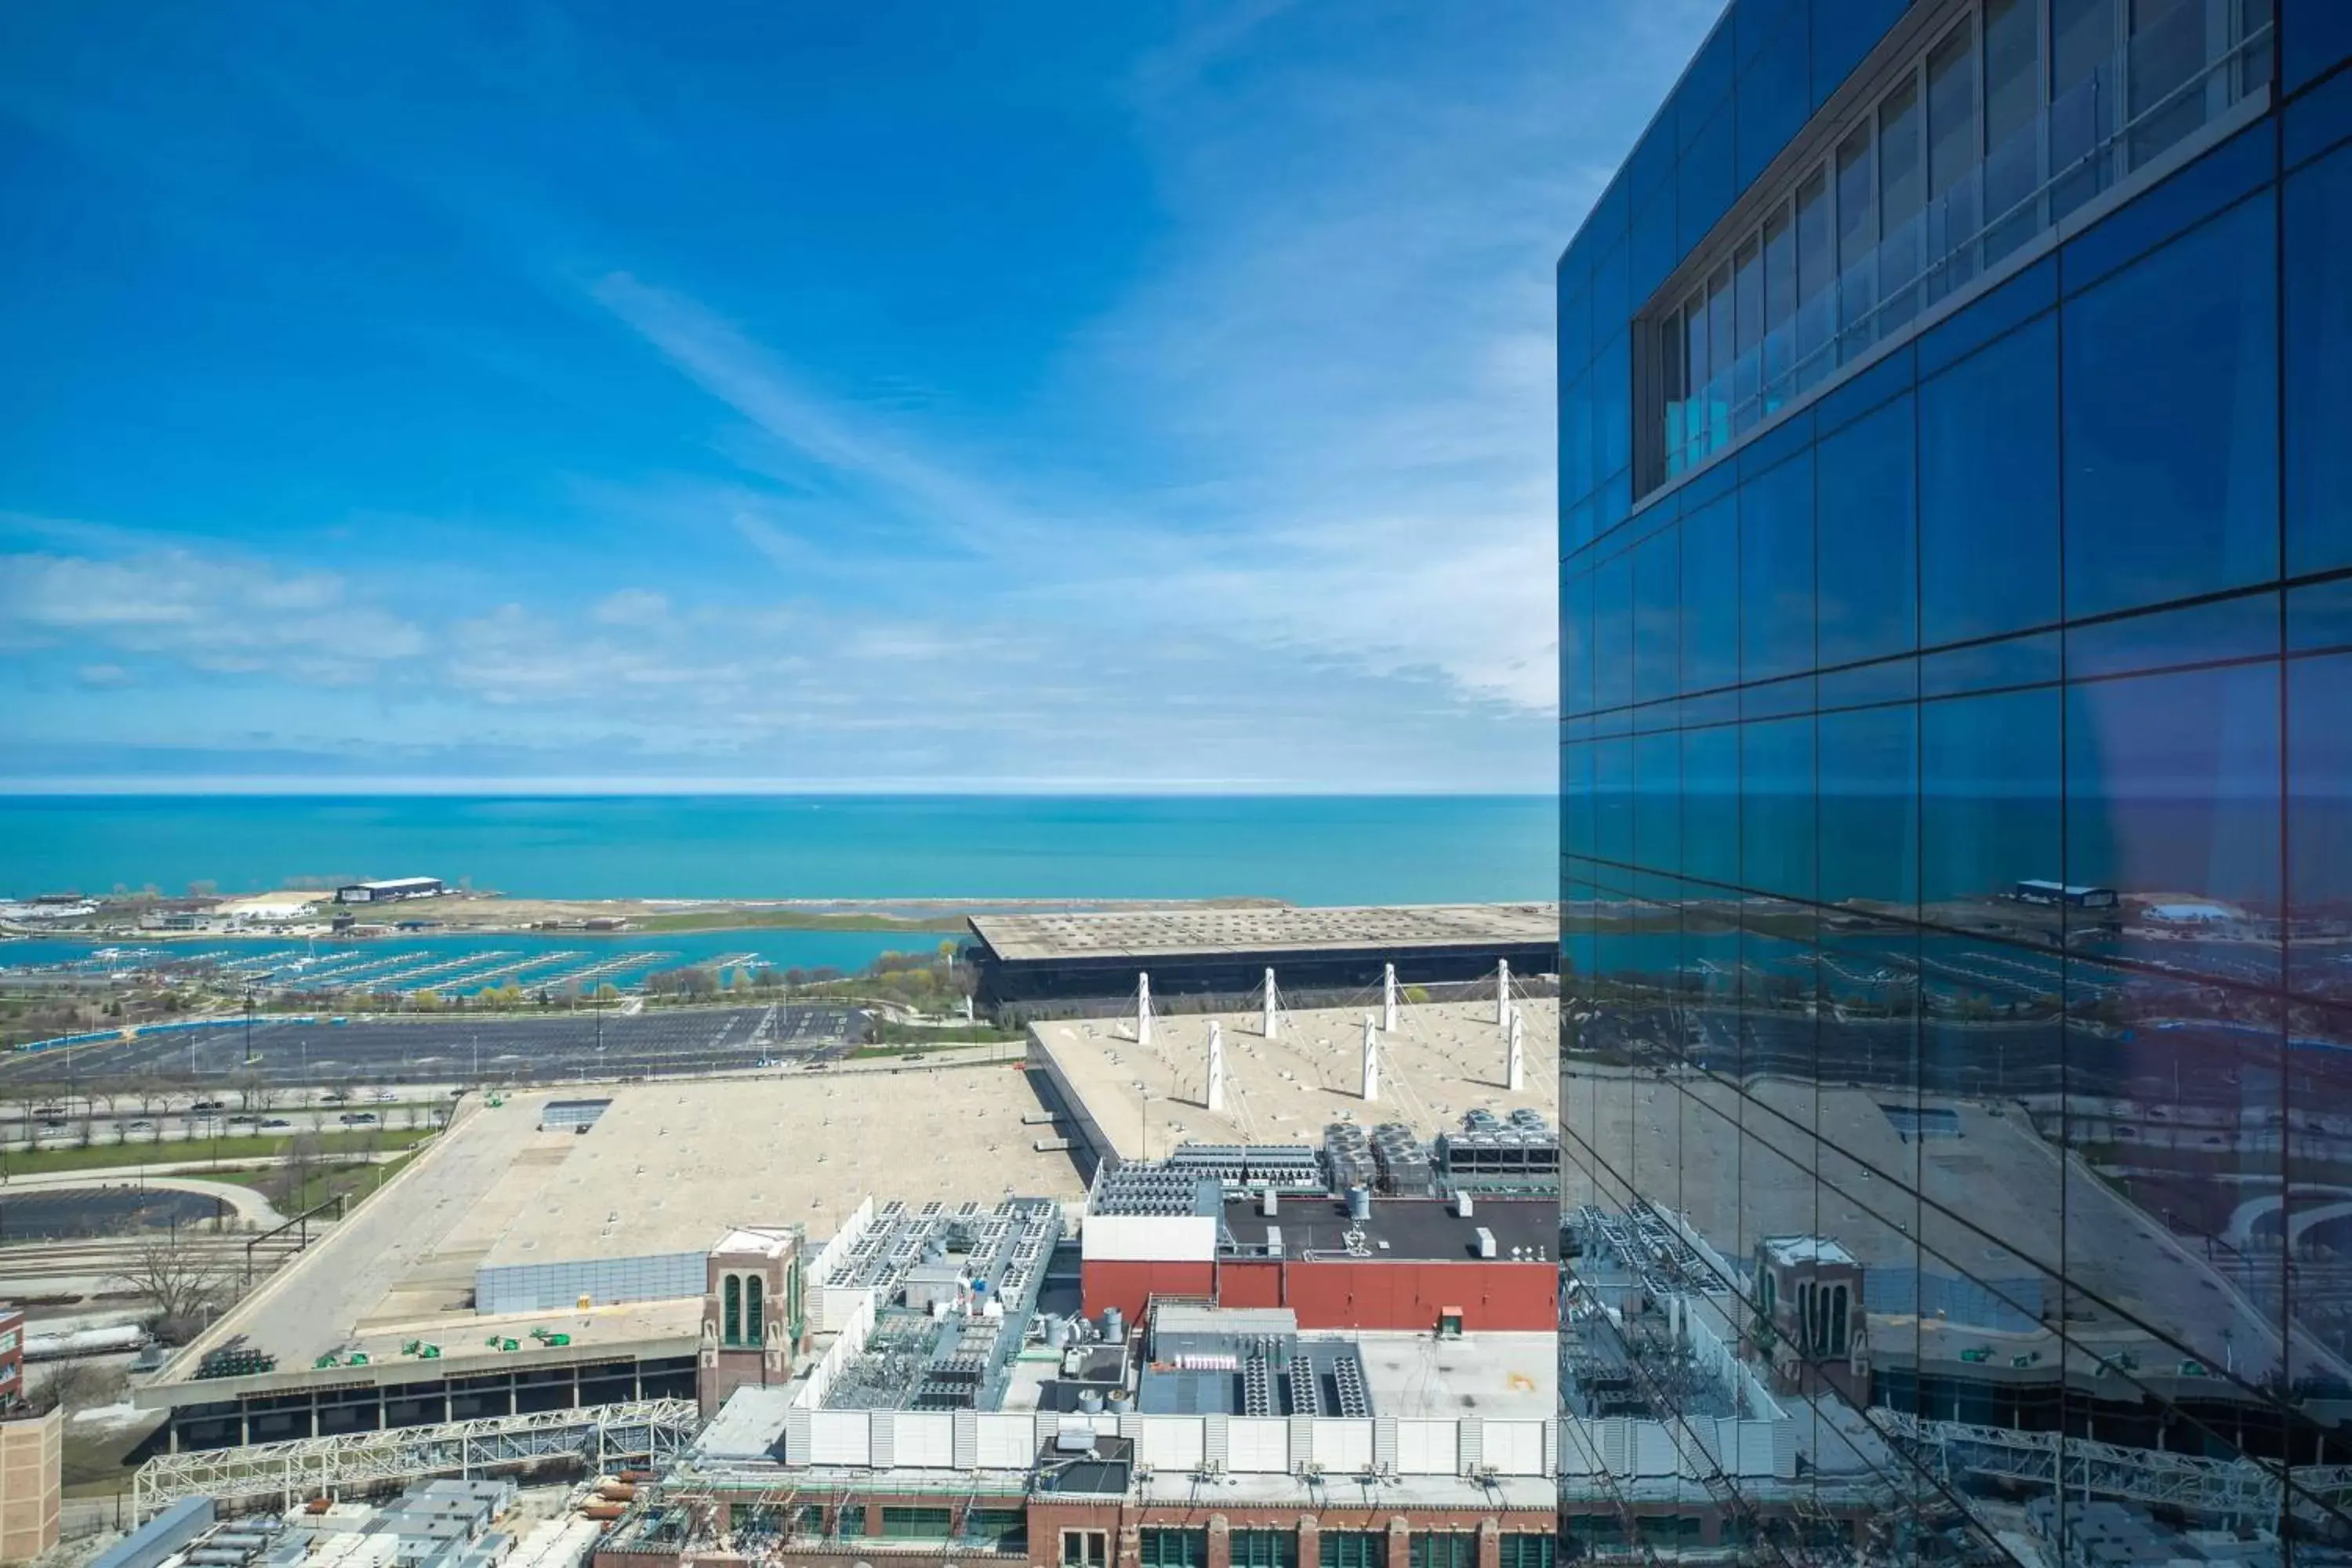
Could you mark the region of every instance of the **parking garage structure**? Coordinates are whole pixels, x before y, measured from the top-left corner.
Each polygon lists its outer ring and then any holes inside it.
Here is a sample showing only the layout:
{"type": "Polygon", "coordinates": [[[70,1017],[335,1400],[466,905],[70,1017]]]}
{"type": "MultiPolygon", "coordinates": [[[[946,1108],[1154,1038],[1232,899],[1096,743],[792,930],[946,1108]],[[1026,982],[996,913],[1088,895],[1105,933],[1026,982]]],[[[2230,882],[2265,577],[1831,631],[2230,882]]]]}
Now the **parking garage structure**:
{"type": "Polygon", "coordinates": [[[980,1005],[990,1006],[1112,1000],[1134,994],[1141,974],[1150,973],[1153,990],[1164,995],[1246,995],[1258,992],[1270,967],[1286,992],[1349,992],[1380,985],[1390,963],[1402,984],[1468,983],[1492,975],[1502,962],[1526,976],[1557,972],[1559,910],[1554,903],[1385,907],[1206,909],[971,917],[980,1005]]]}

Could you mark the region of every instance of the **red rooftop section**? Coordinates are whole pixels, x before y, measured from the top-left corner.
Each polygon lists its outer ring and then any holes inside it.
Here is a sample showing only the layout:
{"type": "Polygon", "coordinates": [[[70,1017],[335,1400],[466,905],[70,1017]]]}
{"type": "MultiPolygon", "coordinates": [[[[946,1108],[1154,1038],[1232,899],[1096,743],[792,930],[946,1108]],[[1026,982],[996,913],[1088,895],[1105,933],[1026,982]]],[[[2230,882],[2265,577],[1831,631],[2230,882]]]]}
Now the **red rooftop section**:
{"type": "Polygon", "coordinates": [[[1484,1198],[1467,1205],[1418,1196],[1357,1199],[1282,1194],[1269,1214],[1263,1194],[1221,1197],[1211,1189],[1184,1214],[1088,1213],[1081,1240],[1084,1311],[1095,1317],[1114,1307],[1139,1323],[1152,1298],[1210,1300],[1223,1308],[1287,1308],[1302,1330],[1437,1331],[1442,1317],[1457,1317],[1464,1331],[1549,1331],[1557,1328],[1557,1202],[1529,1198],[1484,1198]]]}

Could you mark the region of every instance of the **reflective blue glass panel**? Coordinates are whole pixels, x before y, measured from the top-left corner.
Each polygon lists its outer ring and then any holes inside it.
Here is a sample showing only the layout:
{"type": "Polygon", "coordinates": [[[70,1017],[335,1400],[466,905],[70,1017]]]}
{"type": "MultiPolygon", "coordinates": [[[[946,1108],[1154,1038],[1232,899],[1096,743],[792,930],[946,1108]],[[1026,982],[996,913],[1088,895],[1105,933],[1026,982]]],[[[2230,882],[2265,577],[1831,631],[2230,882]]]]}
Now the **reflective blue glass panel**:
{"type": "Polygon", "coordinates": [[[1673,95],[1679,146],[1686,153],[1729,93],[1733,77],[1733,25],[1727,10],[1695,53],[1673,95]]]}
{"type": "Polygon", "coordinates": [[[2275,574],[2278,563],[2276,274],[2273,199],[2264,194],[2163,247],[2072,300],[2064,306],[2065,596],[2069,615],[2105,613],[2259,581],[2275,574]]]}
{"type": "Polygon", "coordinates": [[[1740,577],[1741,679],[1751,683],[1811,669],[1814,659],[1814,546],[1812,461],[1804,454],[1741,486],[1738,502],[1740,577]]]}
{"type": "Polygon", "coordinates": [[[1816,451],[1819,582],[1819,663],[1827,668],[1905,651],[1915,646],[1918,582],[1916,571],[1913,399],[1908,395],[1822,440],[1816,451]]]}
{"type": "MultiPolygon", "coordinates": [[[[2290,910],[2315,933],[2326,931],[2352,902],[2352,725],[2345,721],[2352,708],[2352,654],[2336,654],[2286,663],[2288,729],[2287,829],[2293,850],[2288,866],[2290,910]]],[[[2352,1008],[2352,964],[2341,942],[2290,942],[2290,984],[2299,994],[2326,997],[2352,1008]]]]}
{"type": "Polygon", "coordinates": [[[1942,923],[1973,927],[2023,879],[2063,880],[2064,844],[2062,828],[2062,702],[2056,689],[1927,701],[1920,710],[1921,842],[1920,879],[1924,918],[1942,923]]]}
{"type": "Polygon", "coordinates": [[[1811,899],[1815,885],[1816,796],[1813,718],[1797,717],[1745,723],[1740,728],[1740,880],[1748,889],[1797,899],[1811,899]]]}
{"type": "Polygon", "coordinates": [[[2294,575],[2352,565],[2352,147],[2347,147],[2289,177],[2285,184],[2284,277],[2286,550],[2285,573],[2294,575]]]}
{"type": "Polygon", "coordinates": [[[1918,813],[1917,779],[1918,712],[1913,706],[1900,705],[1823,714],[1818,719],[1821,813],[1826,829],[1821,837],[1820,897],[1828,903],[1864,899],[1909,915],[1917,896],[1918,813]]]}
{"type": "Polygon", "coordinates": [[[1648,872],[1678,875],[1681,866],[1681,738],[1675,731],[1636,736],[1633,743],[1634,779],[1634,861],[1648,872]]]}
{"type": "Polygon", "coordinates": [[[1598,565],[1594,578],[1594,697],[1596,709],[1604,710],[1627,705],[1632,701],[1633,658],[1632,624],[1631,562],[1627,555],[1620,553],[1598,565]]]}
{"type": "Polygon", "coordinates": [[[1633,700],[1644,703],[1673,696],[1678,691],[1680,582],[1679,531],[1671,527],[1637,545],[1633,552],[1634,641],[1633,700]]]}
{"type": "Polygon", "coordinates": [[[1735,498],[1727,496],[1685,516],[1682,525],[1682,684],[1686,692],[1732,686],[1739,678],[1739,542],[1735,498]]]}
{"type": "Polygon", "coordinates": [[[1910,0],[1818,0],[1811,19],[1811,73],[1813,106],[1817,107],[1835,90],[1898,19],[1910,0]]]}
{"type": "Polygon", "coordinates": [[[2352,8],[2339,0],[2285,0],[2281,10],[2284,84],[2294,91],[2352,57],[2352,8]]]}
{"type": "Polygon", "coordinates": [[[1671,180],[1643,204],[1634,216],[1631,241],[1632,293],[1636,300],[1647,300],[1679,260],[1676,238],[1675,187],[1671,180]]]}
{"type": "Polygon", "coordinates": [[[1596,353],[1591,373],[1594,410],[1595,465],[1598,472],[1606,477],[1628,468],[1630,462],[1632,374],[1627,332],[1622,328],[1603,342],[1596,353]]]}
{"type": "Polygon", "coordinates": [[[1683,759],[1683,863],[1685,875],[1728,886],[1737,882],[1739,870],[1738,811],[1739,791],[1739,731],[1731,725],[1684,731],[1681,738],[1683,759]]]}
{"type": "Polygon", "coordinates": [[[2233,917],[2245,924],[2224,951],[2200,953],[2192,943],[2167,955],[2178,966],[2201,968],[2268,985],[2278,984],[2276,939],[2262,940],[2252,931],[2254,913],[2275,911],[2281,897],[2281,766],[2279,666],[2268,662],[2083,683],[2067,690],[2067,880],[2152,898],[2156,922],[2207,922],[2233,917]]]}
{"type": "Polygon", "coordinates": [[[2047,316],[1923,383],[1918,393],[1920,637],[1927,646],[2019,630],[2056,621],[2059,611],[2059,554],[2056,328],[2047,316]]]}
{"type": "Polygon", "coordinates": [[[1737,186],[1744,192],[1802,127],[1810,110],[1806,0],[1780,0],[1775,4],[1743,5],[1738,11],[1741,52],[1745,56],[1752,35],[1754,54],[1744,60],[1736,96],[1737,186]],[[1751,26],[1748,16],[1751,10],[1763,13],[1751,26]]]}
{"type": "Polygon", "coordinates": [[[1728,103],[1718,108],[1683,153],[1676,182],[1676,229],[1678,247],[1685,254],[1702,239],[1729,206],[1735,194],[1734,118],[1728,103]]]}

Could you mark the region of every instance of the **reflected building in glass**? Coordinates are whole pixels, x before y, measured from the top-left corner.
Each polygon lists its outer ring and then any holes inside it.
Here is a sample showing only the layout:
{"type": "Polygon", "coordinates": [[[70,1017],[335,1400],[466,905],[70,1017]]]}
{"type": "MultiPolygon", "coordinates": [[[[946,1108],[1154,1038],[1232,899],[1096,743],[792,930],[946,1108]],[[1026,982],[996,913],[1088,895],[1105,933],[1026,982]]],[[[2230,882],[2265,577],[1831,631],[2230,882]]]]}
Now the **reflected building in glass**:
{"type": "Polygon", "coordinates": [[[1932,1562],[2351,1561],[2352,1532],[2352,4],[2334,0],[1736,0],[1559,262],[1563,926],[1562,1531],[1572,1551],[1932,1562]]]}

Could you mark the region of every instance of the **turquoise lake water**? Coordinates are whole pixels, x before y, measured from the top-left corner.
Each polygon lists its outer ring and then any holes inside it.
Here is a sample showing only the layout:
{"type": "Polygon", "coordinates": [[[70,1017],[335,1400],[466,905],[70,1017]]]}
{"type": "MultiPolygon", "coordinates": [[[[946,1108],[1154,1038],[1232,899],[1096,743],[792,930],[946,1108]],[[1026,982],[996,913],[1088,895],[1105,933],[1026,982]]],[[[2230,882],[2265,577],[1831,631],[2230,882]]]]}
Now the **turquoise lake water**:
{"type": "Polygon", "coordinates": [[[1558,805],[1551,797],[106,797],[0,799],[0,895],[152,888],[175,895],[202,881],[226,894],[416,874],[529,898],[644,897],[852,900],[1274,897],[1308,905],[1547,900],[1557,896],[1558,805]]]}

